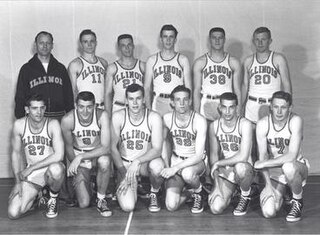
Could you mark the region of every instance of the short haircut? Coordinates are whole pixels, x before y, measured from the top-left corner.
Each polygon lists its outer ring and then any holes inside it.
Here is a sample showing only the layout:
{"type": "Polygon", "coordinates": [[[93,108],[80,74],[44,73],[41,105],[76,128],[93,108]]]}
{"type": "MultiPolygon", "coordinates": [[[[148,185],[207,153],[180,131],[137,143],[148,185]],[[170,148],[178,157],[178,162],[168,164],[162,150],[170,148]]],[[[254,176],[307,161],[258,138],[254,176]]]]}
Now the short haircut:
{"type": "Polygon", "coordinates": [[[163,30],[164,31],[174,31],[175,35],[175,39],[177,37],[178,33],[177,29],[171,24],[165,24],[167,25],[163,25],[160,31],[160,37],[162,37],[163,30]]]}
{"type": "Polygon", "coordinates": [[[183,85],[179,85],[175,87],[172,91],[170,95],[171,100],[175,99],[174,98],[174,94],[178,92],[184,92],[188,93],[189,98],[191,98],[191,90],[183,85]]]}
{"type": "Polygon", "coordinates": [[[255,30],[253,34],[253,36],[260,33],[267,33],[270,39],[271,37],[271,31],[266,27],[259,27],[256,29],[255,30]]]}
{"type": "Polygon", "coordinates": [[[79,93],[78,94],[76,98],[76,102],[77,104],[79,100],[88,101],[92,101],[94,105],[95,103],[95,97],[93,93],[88,91],[83,91],[79,93]]]}
{"type": "Polygon", "coordinates": [[[234,101],[232,100],[236,101],[236,105],[238,105],[238,99],[236,94],[231,92],[226,92],[220,95],[220,103],[222,103],[222,100],[227,100],[234,101]]]}
{"type": "Polygon", "coordinates": [[[289,105],[290,107],[292,104],[292,95],[290,93],[282,91],[278,91],[274,93],[273,94],[271,100],[271,104],[275,98],[282,99],[286,101],[289,105]]]}
{"type": "Polygon", "coordinates": [[[25,106],[30,107],[32,101],[42,101],[44,104],[45,106],[46,104],[45,98],[42,95],[37,93],[34,93],[30,95],[27,99],[25,103],[25,106]]]}
{"type": "Polygon", "coordinates": [[[46,31],[42,31],[38,33],[35,38],[35,42],[37,42],[38,37],[42,34],[44,35],[48,35],[51,39],[52,43],[53,42],[53,38],[52,34],[46,31]]]}
{"type": "Polygon", "coordinates": [[[143,92],[142,93],[143,98],[144,96],[144,88],[141,86],[137,84],[133,84],[129,85],[126,89],[125,94],[126,94],[126,98],[128,97],[128,93],[133,93],[139,91],[143,92]]]}
{"type": "Polygon", "coordinates": [[[79,37],[80,43],[82,38],[84,35],[92,35],[96,38],[94,39],[97,39],[96,34],[90,29],[86,29],[84,30],[80,33],[79,37]]]}
{"type": "Polygon", "coordinates": [[[119,35],[117,39],[117,43],[119,44],[120,40],[125,39],[131,39],[132,43],[133,42],[133,38],[131,34],[123,34],[119,35]]]}
{"type": "Polygon", "coordinates": [[[213,32],[219,32],[223,33],[223,34],[225,38],[225,30],[223,28],[219,27],[213,27],[215,28],[211,28],[209,32],[209,38],[213,32]]]}

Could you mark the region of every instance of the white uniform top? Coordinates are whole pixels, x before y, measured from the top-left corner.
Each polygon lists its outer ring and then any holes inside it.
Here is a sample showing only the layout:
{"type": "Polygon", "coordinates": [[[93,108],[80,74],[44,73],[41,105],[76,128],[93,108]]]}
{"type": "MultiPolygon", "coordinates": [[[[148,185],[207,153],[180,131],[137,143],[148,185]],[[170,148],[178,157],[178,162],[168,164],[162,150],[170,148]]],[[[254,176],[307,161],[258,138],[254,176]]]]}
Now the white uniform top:
{"type": "Polygon", "coordinates": [[[133,68],[127,69],[121,66],[121,64],[117,61],[115,61],[115,65],[117,70],[113,78],[113,82],[112,83],[114,93],[113,102],[117,101],[123,103],[125,103],[125,91],[128,86],[135,83],[136,84],[143,86],[144,79],[144,75],[141,70],[140,65],[140,60],[136,60],[136,62],[133,68]]]}
{"type": "Polygon", "coordinates": [[[55,151],[53,151],[52,142],[52,137],[49,136],[48,129],[49,118],[46,118],[46,119],[42,128],[40,132],[38,133],[33,133],[30,128],[29,118],[27,116],[25,119],[25,125],[24,132],[21,138],[26,158],[27,163],[28,165],[32,165],[46,158],[55,151]]]}
{"type": "MultiPolygon", "coordinates": [[[[221,118],[218,118],[220,119],[214,121],[214,127],[217,139],[218,139],[222,153],[224,158],[230,158],[234,156],[239,150],[240,152],[242,135],[240,133],[240,122],[242,117],[238,117],[234,129],[228,132],[228,131],[223,130],[222,124],[221,122],[221,118]]],[[[251,160],[251,156],[249,159],[251,160]]]]}
{"type": "Polygon", "coordinates": [[[207,95],[215,96],[216,95],[220,95],[226,92],[232,92],[233,79],[233,72],[231,68],[229,63],[230,55],[226,53],[224,58],[221,62],[217,62],[213,61],[208,53],[205,54],[206,58],[206,64],[202,71],[202,84],[201,93],[207,95]]]}
{"type": "Polygon", "coordinates": [[[253,62],[249,70],[249,78],[250,78],[248,95],[255,97],[260,97],[268,99],[271,98],[273,93],[281,89],[281,77],[278,69],[274,66],[273,61],[273,57],[274,53],[272,50],[266,62],[260,63],[257,61],[256,54],[253,55],[253,62]]]}
{"type": "MultiPolygon", "coordinates": [[[[268,126],[267,141],[269,153],[270,153],[272,158],[276,158],[288,152],[291,136],[291,131],[289,125],[291,118],[295,115],[293,114],[289,115],[285,125],[281,130],[276,130],[271,115],[271,113],[268,117],[268,126]]],[[[300,147],[299,152],[297,159],[298,161],[303,159],[301,152],[301,148],[300,147]]]]}
{"type": "Polygon", "coordinates": [[[153,67],[153,90],[156,94],[157,95],[161,93],[166,94],[170,94],[175,87],[179,85],[183,85],[184,84],[184,80],[183,69],[179,62],[179,59],[180,53],[176,53],[176,54],[173,58],[169,60],[165,60],[161,57],[161,53],[159,52],[156,56],[156,61],[153,67]]]}
{"type": "Polygon", "coordinates": [[[149,109],[145,108],[145,114],[141,122],[136,125],[132,123],[130,119],[129,114],[128,108],[125,108],[125,118],[123,126],[120,132],[120,153],[123,158],[127,160],[132,161],[146,153],[151,147],[151,130],[149,126],[148,120],[149,114],[149,109]]]}
{"type": "Polygon", "coordinates": [[[87,61],[82,57],[79,57],[82,62],[83,66],[81,72],[77,78],[76,83],[77,88],[78,92],[87,91],[89,91],[93,93],[95,97],[95,100],[96,104],[101,105],[104,101],[104,91],[105,81],[104,77],[105,73],[105,69],[98,57],[96,57],[97,61],[96,63],[91,63],[87,61]]]}
{"type": "Polygon", "coordinates": [[[186,127],[179,127],[176,122],[176,113],[172,111],[172,119],[171,126],[169,130],[173,140],[173,152],[177,155],[183,157],[192,157],[196,155],[195,146],[196,134],[193,128],[193,124],[194,118],[196,114],[193,110],[190,117],[190,118],[186,127]]]}
{"type": "Polygon", "coordinates": [[[93,116],[91,123],[85,126],[80,123],[78,115],[76,110],[73,111],[74,117],[74,128],[72,131],[73,141],[73,145],[76,149],[81,150],[88,151],[93,149],[100,144],[101,140],[100,142],[101,129],[98,123],[97,110],[98,109],[94,109],[93,116]]]}

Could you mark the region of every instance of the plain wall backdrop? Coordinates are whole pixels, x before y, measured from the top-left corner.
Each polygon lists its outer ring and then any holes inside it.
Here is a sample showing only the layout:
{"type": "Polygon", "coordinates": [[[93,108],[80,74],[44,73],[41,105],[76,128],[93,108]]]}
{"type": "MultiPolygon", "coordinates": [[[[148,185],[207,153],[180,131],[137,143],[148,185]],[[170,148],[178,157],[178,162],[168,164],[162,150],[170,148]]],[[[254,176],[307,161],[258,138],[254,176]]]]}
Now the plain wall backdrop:
{"type": "Polygon", "coordinates": [[[10,157],[11,151],[10,142],[11,130],[14,119],[14,97],[17,79],[20,67],[32,57],[34,52],[33,45],[35,35],[40,31],[44,30],[52,33],[54,37],[53,55],[67,67],[70,61],[79,55],[78,48],[78,37],[81,30],[89,28],[96,32],[98,43],[96,54],[106,59],[110,63],[117,59],[116,40],[118,35],[124,33],[131,33],[134,37],[136,48],[135,53],[137,57],[145,61],[149,56],[159,50],[159,31],[163,24],[173,24],[179,31],[176,49],[186,55],[191,63],[208,50],[208,32],[212,27],[219,26],[225,29],[227,38],[225,49],[242,61],[247,56],[253,53],[251,39],[254,29],[260,26],[266,26],[271,29],[273,41],[270,48],[286,55],[289,65],[293,88],[294,110],[304,118],[304,129],[303,152],[311,164],[310,174],[320,174],[319,146],[320,142],[320,45],[320,25],[319,21],[320,9],[320,1],[312,0],[305,1],[293,0],[225,0],[201,1],[196,1],[29,1],[8,1],[0,3],[0,69],[0,96],[1,102],[0,119],[0,178],[12,177],[10,157]]]}

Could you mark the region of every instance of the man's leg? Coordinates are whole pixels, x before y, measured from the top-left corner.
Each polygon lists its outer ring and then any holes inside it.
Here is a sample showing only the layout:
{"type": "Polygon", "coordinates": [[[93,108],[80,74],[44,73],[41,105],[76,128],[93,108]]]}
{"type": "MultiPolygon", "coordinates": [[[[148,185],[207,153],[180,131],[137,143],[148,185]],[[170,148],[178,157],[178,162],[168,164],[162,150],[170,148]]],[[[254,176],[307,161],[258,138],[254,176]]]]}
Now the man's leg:
{"type": "Polygon", "coordinates": [[[287,221],[291,222],[295,222],[300,220],[301,218],[301,211],[303,207],[303,200],[302,196],[303,192],[303,181],[305,181],[307,177],[308,173],[308,169],[306,165],[300,162],[296,161],[294,162],[290,162],[283,164],[282,169],[282,170],[288,182],[288,184],[292,191],[291,209],[290,210],[286,218],[287,221]]]}
{"type": "Polygon", "coordinates": [[[240,187],[241,192],[240,199],[237,206],[233,212],[234,215],[238,216],[245,215],[247,212],[249,204],[251,200],[250,194],[251,192],[251,186],[254,176],[253,168],[251,164],[240,162],[242,163],[238,163],[234,166],[234,170],[235,176],[236,181],[240,187]]]}
{"type": "Polygon", "coordinates": [[[78,169],[77,174],[74,176],[73,185],[75,189],[76,197],[80,208],[84,208],[89,207],[90,203],[91,194],[90,185],[90,175],[91,169],[86,168],[81,166],[79,166],[78,169]]]}
{"type": "Polygon", "coordinates": [[[112,212],[109,208],[107,204],[107,200],[105,199],[106,195],[106,191],[109,183],[111,171],[111,160],[109,156],[102,156],[97,159],[97,168],[98,166],[97,173],[97,180],[96,178],[97,184],[97,209],[101,214],[102,216],[107,217],[111,216],[112,212]]]}
{"type": "Polygon", "coordinates": [[[176,174],[177,175],[175,175],[167,180],[166,185],[166,197],[165,202],[167,210],[171,211],[171,212],[175,211],[179,208],[181,204],[185,202],[186,198],[186,196],[182,190],[185,184],[185,183],[182,178],[182,177],[176,174]]]}

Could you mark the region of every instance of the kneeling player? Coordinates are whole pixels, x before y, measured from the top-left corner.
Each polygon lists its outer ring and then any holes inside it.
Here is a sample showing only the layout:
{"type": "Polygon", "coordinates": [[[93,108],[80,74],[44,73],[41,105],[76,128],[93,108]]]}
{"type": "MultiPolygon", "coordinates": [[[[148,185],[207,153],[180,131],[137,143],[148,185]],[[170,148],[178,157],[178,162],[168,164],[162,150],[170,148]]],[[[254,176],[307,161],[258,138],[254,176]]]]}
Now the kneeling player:
{"type": "Polygon", "coordinates": [[[176,211],[182,203],[186,200],[187,195],[187,191],[183,190],[186,184],[192,188],[193,205],[191,209],[191,213],[201,213],[203,210],[203,204],[202,185],[200,181],[200,176],[205,172],[206,168],[205,162],[207,161],[204,151],[207,127],[206,119],[199,114],[191,110],[191,90],[183,86],[177,86],[172,92],[170,96],[174,111],[164,115],[164,135],[166,139],[164,146],[163,154],[169,156],[164,156],[166,167],[161,173],[162,176],[167,179],[166,200],[166,206],[169,211],[176,211]],[[167,136],[172,138],[173,145],[172,152],[167,149],[169,142],[167,136]]]}
{"type": "Polygon", "coordinates": [[[8,215],[9,219],[16,219],[20,217],[30,210],[41,188],[47,185],[49,186],[50,198],[47,203],[46,217],[53,218],[58,215],[58,193],[61,187],[64,177],[65,166],[61,163],[64,153],[64,146],[59,123],[57,120],[52,120],[44,116],[46,107],[43,97],[39,95],[34,95],[27,101],[25,109],[27,116],[15,121],[13,129],[12,142],[12,167],[16,182],[9,196],[8,215]],[[21,152],[21,146],[24,150],[24,154],[26,158],[27,166],[25,166],[23,155],[21,152]]]}
{"type": "Polygon", "coordinates": [[[290,222],[295,222],[301,220],[301,212],[303,205],[302,195],[303,191],[303,186],[305,185],[308,173],[309,163],[301,154],[301,145],[303,137],[303,121],[301,117],[291,112],[292,108],[292,98],[290,94],[282,91],[278,91],[273,94],[270,107],[270,115],[269,115],[258,121],[256,130],[257,134],[257,140],[259,151],[259,160],[254,164],[255,169],[261,170],[265,179],[266,185],[260,195],[260,202],[263,215],[267,218],[274,217],[281,207],[283,201],[283,197],[287,196],[286,193],[292,194],[292,200],[287,202],[290,206],[290,210],[285,219],[290,222]],[[289,192],[286,192],[286,187],[289,192]]]}
{"type": "Polygon", "coordinates": [[[109,209],[105,196],[109,181],[111,169],[111,157],[107,154],[110,154],[110,129],[109,118],[107,112],[96,108],[95,98],[92,92],[82,91],[77,95],[76,102],[76,108],[65,115],[62,120],[62,129],[66,145],[66,150],[70,165],[67,172],[75,177],[73,183],[78,203],[80,208],[85,208],[90,205],[91,197],[90,179],[93,168],[93,163],[96,163],[97,167],[97,199],[96,201],[98,210],[102,216],[107,217],[112,215],[112,211],[109,209]]]}
{"type": "Polygon", "coordinates": [[[161,209],[159,201],[159,191],[163,181],[160,173],[164,167],[164,163],[161,157],[162,142],[162,121],[159,114],[144,107],[144,88],[137,84],[131,84],[126,90],[126,100],[128,107],[124,109],[114,112],[112,118],[113,129],[112,136],[112,156],[116,167],[118,171],[118,181],[117,198],[122,210],[129,212],[134,210],[137,199],[137,176],[148,176],[151,184],[150,203],[148,208],[150,212],[157,212],[161,209]]]}
{"type": "Polygon", "coordinates": [[[221,115],[219,119],[210,124],[209,134],[210,138],[210,162],[212,166],[211,175],[214,180],[215,184],[214,188],[210,194],[208,199],[208,203],[211,211],[214,214],[219,214],[223,212],[225,208],[229,205],[237,185],[240,185],[241,195],[237,207],[234,209],[233,214],[239,216],[246,214],[250,200],[251,184],[253,180],[253,168],[250,155],[252,143],[252,125],[250,121],[237,115],[237,96],[233,93],[226,92],[220,96],[220,101],[219,108],[221,115]]]}

